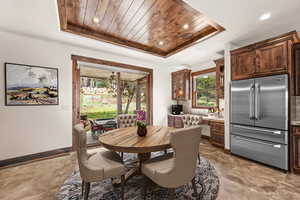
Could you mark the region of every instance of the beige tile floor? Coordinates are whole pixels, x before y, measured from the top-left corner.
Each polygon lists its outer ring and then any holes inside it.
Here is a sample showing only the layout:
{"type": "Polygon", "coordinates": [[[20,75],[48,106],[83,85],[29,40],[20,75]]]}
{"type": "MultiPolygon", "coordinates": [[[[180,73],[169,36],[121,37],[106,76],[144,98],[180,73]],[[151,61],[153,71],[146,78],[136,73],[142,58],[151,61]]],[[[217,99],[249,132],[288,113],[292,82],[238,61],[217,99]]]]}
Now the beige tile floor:
{"type": "MultiPolygon", "coordinates": [[[[200,146],[201,155],[212,162],[217,170],[221,183],[218,200],[300,200],[300,175],[287,174],[275,169],[270,168],[226,153],[219,149],[210,145],[206,140],[200,146]]],[[[0,200],[49,200],[53,199],[60,186],[73,170],[76,166],[76,158],[75,154],[71,154],[62,157],[54,158],[23,165],[2,169],[0,171],[0,200]]]]}

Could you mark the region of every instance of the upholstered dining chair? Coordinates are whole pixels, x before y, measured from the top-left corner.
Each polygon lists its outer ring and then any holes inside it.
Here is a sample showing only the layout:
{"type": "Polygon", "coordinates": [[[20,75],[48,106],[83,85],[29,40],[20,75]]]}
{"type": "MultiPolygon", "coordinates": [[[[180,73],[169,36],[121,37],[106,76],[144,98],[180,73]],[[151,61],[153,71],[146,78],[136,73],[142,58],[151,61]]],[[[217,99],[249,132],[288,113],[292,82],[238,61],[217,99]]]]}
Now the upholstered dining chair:
{"type": "MultiPolygon", "coordinates": [[[[142,164],[141,170],[144,175],[149,178],[155,183],[162,187],[169,188],[169,199],[174,199],[175,195],[175,188],[179,187],[190,182],[191,180],[195,195],[197,194],[197,190],[195,181],[197,161],[197,157],[199,149],[199,145],[201,138],[201,127],[189,127],[191,128],[178,129],[170,132],[171,141],[171,145],[174,150],[174,154],[169,154],[154,158],[147,161],[142,164]]],[[[145,196],[147,192],[147,184],[145,184],[144,192],[145,196]]]]}
{"type": "MultiPolygon", "coordinates": [[[[182,118],[183,124],[185,129],[186,128],[196,126],[200,126],[202,122],[202,117],[198,115],[186,114],[188,115],[183,115],[182,118]]],[[[198,153],[198,159],[199,165],[201,161],[200,158],[200,153],[198,153]]]]}
{"type": "Polygon", "coordinates": [[[76,148],[78,160],[80,175],[82,179],[82,196],[84,193],[84,200],[87,200],[89,195],[90,187],[91,182],[95,182],[114,177],[119,176],[121,177],[121,199],[124,200],[124,192],[125,176],[126,170],[121,158],[117,153],[107,150],[104,148],[100,148],[100,151],[96,153],[90,154],[87,152],[86,137],[86,132],[81,124],[77,124],[74,128],[74,133],[76,144],[76,148]]]}
{"type": "Polygon", "coordinates": [[[117,118],[118,128],[123,128],[136,126],[136,114],[119,114],[117,118]]]}

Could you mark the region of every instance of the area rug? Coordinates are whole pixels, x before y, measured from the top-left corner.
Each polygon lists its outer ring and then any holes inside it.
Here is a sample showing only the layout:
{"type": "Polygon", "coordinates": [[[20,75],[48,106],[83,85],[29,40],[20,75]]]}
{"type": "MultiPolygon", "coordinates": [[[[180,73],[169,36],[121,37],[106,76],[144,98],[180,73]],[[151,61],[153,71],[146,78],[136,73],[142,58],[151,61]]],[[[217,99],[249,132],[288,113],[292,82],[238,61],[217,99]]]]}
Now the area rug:
{"type": "MultiPolygon", "coordinates": [[[[196,184],[198,192],[198,196],[194,194],[192,186],[190,183],[176,189],[176,199],[181,200],[189,200],[193,199],[202,200],[216,200],[219,189],[219,179],[217,175],[216,171],[212,164],[207,160],[201,156],[201,161],[198,165],[196,171],[197,176],[196,179],[196,184]]],[[[81,194],[81,180],[79,170],[75,170],[67,179],[56,196],[56,200],[77,200],[82,199],[81,194]]],[[[93,183],[92,182],[89,196],[89,200],[116,200],[120,199],[120,187],[113,187],[110,179],[99,182],[93,183]]],[[[139,200],[143,199],[143,190],[144,176],[137,176],[132,178],[126,183],[125,188],[125,199],[132,200],[139,200]]],[[[147,196],[147,200],[168,200],[168,190],[157,186],[158,187],[150,187],[147,196]]],[[[124,154],[124,160],[127,168],[129,169],[132,167],[130,164],[136,157],[132,154],[124,154]]],[[[157,156],[162,153],[160,152],[154,154],[153,156],[157,156]]]]}

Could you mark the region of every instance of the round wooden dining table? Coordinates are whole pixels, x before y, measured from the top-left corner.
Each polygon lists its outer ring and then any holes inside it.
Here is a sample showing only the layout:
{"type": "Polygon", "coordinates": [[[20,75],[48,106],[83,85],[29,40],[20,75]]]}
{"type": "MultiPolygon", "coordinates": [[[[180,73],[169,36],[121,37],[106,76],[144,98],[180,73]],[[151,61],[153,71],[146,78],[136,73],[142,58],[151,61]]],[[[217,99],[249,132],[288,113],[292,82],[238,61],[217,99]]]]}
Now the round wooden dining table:
{"type": "Polygon", "coordinates": [[[120,128],[108,132],[100,136],[99,139],[100,143],[106,148],[110,150],[118,152],[133,153],[137,153],[140,160],[144,160],[148,156],[149,156],[151,152],[159,151],[163,151],[171,147],[170,142],[170,138],[169,133],[171,128],[167,127],[155,126],[147,126],[147,135],[143,137],[137,136],[137,127],[120,128]]]}
{"type": "Polygon", "coordinates": [[[168,127],[154,126],[147,126],[147,135],[143,137],[137,136],[137,127],[120,128],[105,133],[99,136],[99,141],[104,147],[108,149],[116,152],[131,153],[136,153],[138,156],[138,166],[134,169],[130,170],[125,176],[126,180],[135,175],[140,173],[140,169],[141,163],[151,158],[151,152],[163,151],[171,147],[170,140],[170,130],[173,129],[168,127]]]}

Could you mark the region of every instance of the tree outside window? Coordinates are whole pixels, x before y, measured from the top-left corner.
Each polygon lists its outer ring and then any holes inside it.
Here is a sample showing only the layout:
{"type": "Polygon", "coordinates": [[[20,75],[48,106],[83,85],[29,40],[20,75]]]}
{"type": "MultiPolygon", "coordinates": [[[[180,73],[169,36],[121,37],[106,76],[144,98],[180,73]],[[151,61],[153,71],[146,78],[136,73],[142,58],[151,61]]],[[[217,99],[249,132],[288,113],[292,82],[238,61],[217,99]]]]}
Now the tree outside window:
{"type": "Polygon", "coordinates": [[[196,108],[208,108],[215,107],[217,106],[216,95],[216,73],[214,69],[209,69],[211,70],[206,70],[193,73],[193,107],[196,108]]]}

